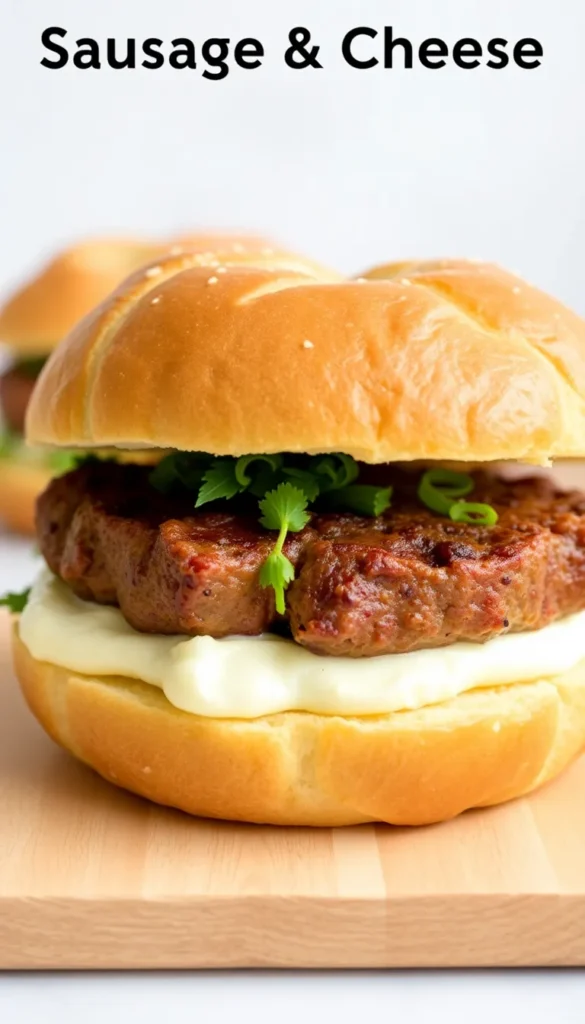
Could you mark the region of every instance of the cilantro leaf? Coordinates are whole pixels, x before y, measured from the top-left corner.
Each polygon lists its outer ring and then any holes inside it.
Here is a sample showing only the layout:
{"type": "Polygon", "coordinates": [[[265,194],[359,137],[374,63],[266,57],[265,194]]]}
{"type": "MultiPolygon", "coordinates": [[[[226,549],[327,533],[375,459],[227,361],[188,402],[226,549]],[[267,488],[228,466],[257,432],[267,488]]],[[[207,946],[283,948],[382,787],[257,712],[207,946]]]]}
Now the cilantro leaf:
{"type": "Polygon", "coordinates": [[[161,493],[168,494],[176,482],[178,478],[176,470],[175,459],[175,455],[169,455],[161,460],[153,469],[150,473],[148,478],[151,486],[161,493]]]}
{"type": "Polygon", "coordinates": [[[365,485],[353,484],[337,490],[331,496],[335,505],[366,516],[380,516],[388,509],[391,503],[392,487],[380,488],[373,485],[365,485]]]}
{"type": "Polygon", "coordinates": [[[273,530],[282,530],[285,526],[285,533],[289,530],[296,532],[302,530],[309,520],[309,514],[305,511],[308,503],[304,492],[290,483],[282,483],[274,490],[267,493],[263,500],[259,502],[259,507],[262,514],[260,521],[265,528],[273,530]]]}
{"type": "Polygon", "coordinates": [[[294,567],[288,558],[283,554],[282,549],[288,531],[297,532],[301,531],[310,519],[306,510],[307,498],[303,491],[286,481],[272,491],[268,492],[258,505],[262,514],[260,521],[265,528],[279,531],[278,537],[272,551],[263,564],[260,573],[260,584],[264,587],[270,586],[274,589],[276,609],[279,614],[285,614],[285,589],[294,577],[294,567]]]}
{"type": "Polygon", "coordinates": [[[280,615],[285,613],[285,590],[287,586],[294,578],[295,573],[293,565],[283,553],[273,550],[261,566],[260,575],[260,583],[262,587],[272,587],[275,592],[275,602],[276,610],[280,615]]]}
{"type": "Polygon", "coordinates": [[[308,470],[292,467],[284,467],[283,474],[292,480],[295,486],[302,490],[306,497],[308,502],[313,503],[319,495],[321,487],[319,479],[317,475],[308,470]]]}
{"type": "Polygon", "coordinates": [[[209,502],[221,499],[231,499],[238,493],[245,489],[237,480],[235,472],[236,462],[232,459],[217,459],[203,475],[203,483],[199,491],[195,506],[197,508],[209,502]]]}
{"type": "Polygon", "coordinates": [[[30,594],[30,587],[19,593],[9,592],[0,597],[0,607],[7,607],[12,614],[16,614],[22,612],[26,605],[30,594]]]}
{"type": "Polygon", "coordinates": [[[210,467],[213,461],[212,457],[204,454],[198,453],[179,452],[174,455],[174,467],[176,479],[182,487],[191,492],[198,490],[202,482],[205,473],[210,467]]]}
{"type": "Polygon", "coordinates": [[[149,475],[149,483],[157,490],[166,495],[178,485],[191,492],[199,490],[204,473],[212,461],[210,456],[202,455],[198,453],[176,452],[164,457],[153,469],[149,475]]]}

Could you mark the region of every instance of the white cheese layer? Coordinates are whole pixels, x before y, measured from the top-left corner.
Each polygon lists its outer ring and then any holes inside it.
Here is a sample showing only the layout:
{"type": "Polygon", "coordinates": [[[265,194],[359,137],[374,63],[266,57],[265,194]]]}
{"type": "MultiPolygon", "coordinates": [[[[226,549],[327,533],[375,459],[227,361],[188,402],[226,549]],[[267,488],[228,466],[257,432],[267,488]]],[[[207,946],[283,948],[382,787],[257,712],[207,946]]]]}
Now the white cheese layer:
{"type": "Polygon", "coordinates": [[[118,609],[80,600],[46,569],[36,582],[20,621],[20,636],[33,657],[87,675],[118,675],[137,679],[161,688],[172,706],[200,716],[248,719],[288,710],[301,710],[323,714],[366,715],[394,712],[439,703],[471,689],[551,677],[569,670],[585,657],[585,610],[533,632],[502,635],[483,644],[463,642],[440,648],[360,659],[318,656],[291,641],[273,636],[224,638],[168,636],[138,633],[128,624],[118,609]]]}

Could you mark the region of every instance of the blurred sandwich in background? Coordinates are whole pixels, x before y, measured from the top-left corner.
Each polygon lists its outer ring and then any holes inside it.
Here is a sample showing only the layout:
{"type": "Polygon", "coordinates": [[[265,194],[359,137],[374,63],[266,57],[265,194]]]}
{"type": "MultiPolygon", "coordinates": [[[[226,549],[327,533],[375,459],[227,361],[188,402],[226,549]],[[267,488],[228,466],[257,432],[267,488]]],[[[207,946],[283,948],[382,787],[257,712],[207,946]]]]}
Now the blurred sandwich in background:
{"type": "Polygon", "coordinates": [[[0,309],[0,343],[8,349],[8,367],[0,377],[0,522],[11,529],[27,533],[34,533],[34,500],[54,475],[72,468],[75,454],[67,451],[50,451],[25,445],[23,437],[26,409],[37,379],[50,354],[77,323],[98,305],[132,273],[170,251],[200,252],[202,260],[212,266],[220,259],[241,262],[264,255],[268,259],[277,251],[272,241],[258,235],[194,232],[167,239],[107,238],[89,239],[62,250],[11,295],[0,309]]]}

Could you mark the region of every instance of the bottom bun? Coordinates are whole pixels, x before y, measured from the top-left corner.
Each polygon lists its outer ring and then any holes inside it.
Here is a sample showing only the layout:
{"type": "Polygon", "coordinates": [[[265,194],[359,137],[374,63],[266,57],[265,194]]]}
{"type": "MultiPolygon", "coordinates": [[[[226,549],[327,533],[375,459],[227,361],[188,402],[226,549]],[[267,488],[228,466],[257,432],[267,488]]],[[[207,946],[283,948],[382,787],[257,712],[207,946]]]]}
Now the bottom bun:
{"type": "Polygon", "coordinates": [[[468,692],[450,701],[416,710],[359,719],[292,712],[248,720],[203,718],[175,709],[157,688],[124,678],[89,677],[33,659],[20,639],[15,626],[13,646],[17,676],[31,710],[52,738],[111,782],[158,803],[201,816],[280,825],[337,826],[376,821],[399,825],[421,825],[451,818],[470,808],[500,803],[526,793],[555,776],[585,748],[585,661],[564,675],[548,680],[468,692]]]}
{"type": "Polygon", "coordinates": [[[14,458],[1,458],[0,463],[0,522],[11,530],[31,535],[35,533],[35,506],[36,498],[48,484],[53,474],[49,468],[14,458]]]}

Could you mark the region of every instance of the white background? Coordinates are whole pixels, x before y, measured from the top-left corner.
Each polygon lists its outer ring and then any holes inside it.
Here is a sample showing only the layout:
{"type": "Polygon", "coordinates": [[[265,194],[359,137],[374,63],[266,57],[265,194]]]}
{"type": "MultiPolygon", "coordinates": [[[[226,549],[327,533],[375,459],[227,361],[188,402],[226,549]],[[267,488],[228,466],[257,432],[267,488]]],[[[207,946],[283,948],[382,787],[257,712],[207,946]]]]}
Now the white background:
{"type": "MultiPolygon", "coordinates": [[[[201,225],[261,228],[342,268],[356,271],[370,263],[403,256],[463,255],[498,260],[585,312],[583,238],[585,230],[585,4],[579,0],[49,0],[0,0],[2,43],[0,66],[0,291],[27,272],[32,259],[61,241],[92,231],[125,229],[166,231],[201,225]],[[128,38],[189,36],[198,43],[210,36],[257,36],[267,51],[262,68],[250,72],[234,67],[223,81],[205,81],[200,70],[78,70],[70,65],[60,71],[42,68],[41,32],[51,24],[67,28],[71,51],[80,36],[128,38]],[[541,69],[475,69],[352,70],[343,61],[339,45],[346,30],[361,24],[382,30],[387,24],[416,43],[436,35],[451,43],[464,36],[540,39],[545,51],[541,69]],[[306,24],[320,47],[322,70],[292,71],[282,60],[290,28],[306,24]]],[[[366,56],[382,44],[364,40],[358,50],[366,56]]]]}
{"type": "Polygon", "coordinates": [[[87,975],[25,975],[0,977],[0,1018],[4,1024],[139,1024],[289,1024],[366,1024],[519,1024],[583,1024],[585,1009],[584,982],[576,971],[556,971],[549,975],[539,972],[511,972],[496,974],[485,972],[430,972],[425,975],[412,972],[346,972],[342,974],[261,972],[87,975]]]}
{"type": "MultiPolygon", "coordinates": [[[[82,235],[103,231],[171,232],[201,226],[259,228],[350,272],[390,258],[460,255],[496,259],[585,312],[585,4],[578,0],[177,0],[0,0],[0,291],[6,290],[56,245],[82,235]],[[50,24],[68,29],[68,44],[80,36],[191,38],[258,36],[266,50],[263,68],[248,72],[233,68],[223,82],[206,82],[199,71],[149,70],[51,71],[41,67],[41,32],[50,24]],[[544,44],[543,66],[537,70],[351,70],[342,61],[339,44],[345,32],[359,23],[381,29],[388,24],[417,43],[427,37],[536,38],[544,44]],[[282,59],[290,27],[310,26],[324,70],[289,70],[282,59]]],[[[465,973],[453,974],[231,975],[1,976],[0,1019],[4,1022],[128,1021],[135,1012],[145,1024],[167,1018],[270,1021],[383,1018],[420,1022],[517,1020],[568,1022],[585,1020],[585,980],[580,972],[465,973]]],[[[26,546],[0,538],[0,584],[18,586],[30,578],[34,563],[26,546]]]]}

